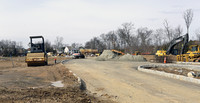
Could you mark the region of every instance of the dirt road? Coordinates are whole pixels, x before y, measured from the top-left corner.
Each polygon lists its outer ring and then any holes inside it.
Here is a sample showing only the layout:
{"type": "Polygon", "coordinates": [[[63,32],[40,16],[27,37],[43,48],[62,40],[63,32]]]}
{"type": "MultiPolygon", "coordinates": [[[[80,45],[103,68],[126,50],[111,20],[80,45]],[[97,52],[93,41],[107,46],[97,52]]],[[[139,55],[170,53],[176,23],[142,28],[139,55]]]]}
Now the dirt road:
{"type": "Polygon", "coordinates": [[[73,60],[66,62],[65,66],[72,71],[82,78],[85,82],[88,90],[90,91],[97,96],[102,96],[100,97],[108,98],[121,103],[200,103],[200,86],[195,84],[190,83],[164,77],[151,74],[144,73],[136,70],[137,66],[145,64],[148,64],[148,62],[131,62],[109,61],[97,61],[93,59],[75,59],[77,60],[73,60]]]}

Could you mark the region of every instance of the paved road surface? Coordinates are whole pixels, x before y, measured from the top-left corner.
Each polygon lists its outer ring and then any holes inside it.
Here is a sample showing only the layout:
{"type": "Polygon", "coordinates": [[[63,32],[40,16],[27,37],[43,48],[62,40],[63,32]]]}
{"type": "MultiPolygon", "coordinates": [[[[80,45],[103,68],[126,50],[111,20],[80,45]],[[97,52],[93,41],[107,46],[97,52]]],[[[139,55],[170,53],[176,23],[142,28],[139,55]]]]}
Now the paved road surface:
{"type": "Polygon", "coordinates": [[[98,96],[100,96],[111,99],[120,103],[200,103],[200,85],[190,83],[182,81],[164,77],[146,73],[141,72],[136,70],[137,66],[141,65],[148,64],[148,62],[131,62],[109,61],[96,61],[93,59],[76,59],[69,61],[64,65],[84,80],[87,86],[87,89],[98,96]]]}

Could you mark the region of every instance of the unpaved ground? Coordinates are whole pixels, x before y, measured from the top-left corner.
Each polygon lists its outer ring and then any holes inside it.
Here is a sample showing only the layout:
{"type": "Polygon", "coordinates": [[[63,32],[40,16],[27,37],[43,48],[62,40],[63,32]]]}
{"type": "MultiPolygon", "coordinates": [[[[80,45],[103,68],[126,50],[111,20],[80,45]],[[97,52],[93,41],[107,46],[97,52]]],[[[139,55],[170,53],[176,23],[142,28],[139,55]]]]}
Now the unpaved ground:
{"type": "MultiPolygon", "coordinates": [[[[147,61],[152,62],[158,62],[163,63],[164,61],[164,57],[157,57],[154,55],[142,55],[147,61]]],[[[174,55],[168,55],[166,59],[167,59],[166,62],[171,63],[172,62],[176,62],[177,61],[177,57],[174,55]]]]}
{"type": "MultiPolygon", "coordinates": [[[[25,57],[11,57],[13,58],[9,57],[0,57],[0,69],[2,70],[3,69],[10,68],[14,68],[21,67],[19,68],[26,67],[27,67],[27,64],[25,62],[25,57]]],[[[51,65],[55,64],[55,60],[54,62],[55,58],[58,64],[59,63],[63,60],[68,59],[70,58],[64,57],[49,57],[48,60],[48,64],[51,65]]]]}
{"type": "Polygon", "coordinates": [[[127,62],[117,61],[97,61],[93,59],[77,60],[71,60],[69,61],[64,65],[74,72],[79,76],[86,82],[87,88],[89,90],[94,94],[102,97],[111,99],[120,103],[200,103],[200,86],[196,84],[191,83],[173,79],[160,76],[141,72],[136,70],[137,66],[146,64],[150,64],[147,62],[131,62],[125,61],[127,62]]]}
{"type": "MultiPolygon", "coordinates": [[[[84,90],[80,90],[79,83],[77,82],[77,78],[64,66],[60,64],[58,64],[54,65],[54,58],[49,58],[49,65],[47,66],[29,67],[27,67],[23,57],[15,57],[17,58],[12,58],[12,60],[9,59],[11,58],[1,58],[0,65],[0,103],[13,102],[21,103],[34,102],[57,103],[57,102],[61,103],[63,102],[70,103],[112,103],[112,101],[108,100],[102,100],[101,98],[95,97],[92,95],[88,94],[88,91],[84,90]],[[54,87],[51,82],[55,82],[56,81],[61,81],[64,85],[64,87],[54,87]],[[14,68],[13,66],[14,63],[14,68]]],[[[57,61],[65,60],[66,58],[59,57],[58,56],[57,61]]]]}

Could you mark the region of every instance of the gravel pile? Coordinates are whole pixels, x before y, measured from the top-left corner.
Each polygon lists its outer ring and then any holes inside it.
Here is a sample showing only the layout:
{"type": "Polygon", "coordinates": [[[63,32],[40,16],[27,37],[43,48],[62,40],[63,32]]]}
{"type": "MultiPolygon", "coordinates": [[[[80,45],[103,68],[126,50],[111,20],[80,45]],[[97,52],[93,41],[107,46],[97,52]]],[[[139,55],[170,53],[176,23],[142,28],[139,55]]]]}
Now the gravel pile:
{"type": "Polygon", "coordinates": [[[111,50],[104,50],[102,54],[98,57],[97,56],[96,60],[101,61],[103,61],[113,59],[117,57],[119,55],[114,54],[111,50]]]}
{"type": "Polygon", "coordinates": [[[104,50],[102,54],[98,57],[97,56],[96,60],[101,61],[112,60],[127,61],[134,61],[138,62],[142,61],[146,61],[146,59],[139,55],[136,56],[128,54],[121,56],[119,56],[111,51],[112,50],[104,50]]]}
{"type": "Polygon", "coordinates": [[[146,61],[146,59],[140,55],[133,55],[127,54],[125,55],[124,55],[120,57],[119,58],[120,61],[135,61],[139,62],[146,61]]]}

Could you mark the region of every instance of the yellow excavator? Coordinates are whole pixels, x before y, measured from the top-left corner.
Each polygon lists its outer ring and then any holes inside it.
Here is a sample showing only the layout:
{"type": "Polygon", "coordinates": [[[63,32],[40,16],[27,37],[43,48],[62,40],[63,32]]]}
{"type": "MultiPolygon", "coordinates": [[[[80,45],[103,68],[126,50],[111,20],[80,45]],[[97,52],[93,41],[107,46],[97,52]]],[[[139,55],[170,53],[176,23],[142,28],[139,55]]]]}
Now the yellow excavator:
{"type": "Polygon", "coordinates": [[[169,46],[167,50],[168,51],[162,50],[158,50],[156,53],[157,56],[166,56],[171,54],[174,55],[178,55],[178,50],[173,48],[175,47],[175,46],[181,42],[183,42],[181,52],[180,53],[181,55],[184,54],[185,48],[186,48],[186,44],[188,43],[189,38],[188,33],[182,36],[178,36],[180,37],[175,38],[171,41],[169,46]]]}
{"type": "Polygon", "coordinates": [[[186,44],[188,43],[189,37],[188,32],[187,34],[174,39],[170,42],[170,46],[168,47],[167,51],[163,50],[158,50],[156,54],[158,57],[162,57],[164,56],[166,57],[170,55],[168,54],[175,54],[177,58],[177,61],[180,62],[180,61],[183,62],[200,62],[200,45],[194,44],[196,45],[189,45],[189,50],[185,53],[186,44]],[[173,49],[175,45],[176,45],[181,42],[182,42],[183,42],[181,51],[179,55],[177,55],[178,53],[176,52],[179,52],[175,49],[173,49]]]}
{"type": "Polygon", "coordinates": [[[111,51],[116,54],[119,55],[124,55],[124,53],[123,52],[118,50],[112,49],[111,51]]]}
{"type": "Polygon", "coordinates": [[[47,54],[45,50],[44,42],[44,38],[41,36],[30,36],[30,47],[31,45],[30,50],[30,52],[28,52],[26,57],[25,60],[26,64],[27,62],[27,66],[37,66],[44,65],[48,65],[48,58],[47,54]],[[41,39],[37,42],[34,42],[32,41],[36,39],[41,39]]]}
{"type": "Polygon", "coordinates": [[[155,55],[156,55],[155,58],[156,62],[163,62],[165,57],[167,60],[167,62],[171,62],[175,61],[175,59],[179,60],[183,60],[183,58],[185,55],[184,56],[186,45],[188,42],[189,38],[188,33],[182,36],[178,36],[180,37],[175,38],[171,41],[167,50],[166,51],[164,50],[158,50],[155,55]],[[183,43],[182,46],[181,50],[178,54],[178,50],[173,48],[178,44],[182,42],[183,43]],[[173,55],[177,55],[177,57],[176,57],[173,55]]]}

